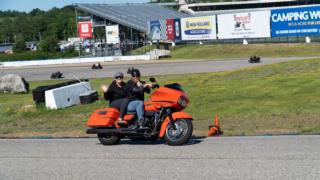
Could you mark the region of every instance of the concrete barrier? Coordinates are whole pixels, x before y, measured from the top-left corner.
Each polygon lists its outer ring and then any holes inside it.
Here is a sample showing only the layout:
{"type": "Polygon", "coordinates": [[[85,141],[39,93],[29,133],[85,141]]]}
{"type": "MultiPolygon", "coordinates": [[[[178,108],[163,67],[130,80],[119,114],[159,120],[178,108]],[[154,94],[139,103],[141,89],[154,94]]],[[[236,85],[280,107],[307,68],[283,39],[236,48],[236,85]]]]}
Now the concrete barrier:
{"type": "Polygon", "coordinates": [[[6,62],[2,62],[2,67],[14,67],[33,66],[51,65],[68,64],[73,64],[86,63],[103,62],[122,61],[126,61],[145,60],[151,60],[151,56],[149,55],[140,55],[136,56],[119,56],[103,57],[83,58],[62,59],[39,60],[33,61],[22,61],[6,62]]]}
{"type": "Polygon", "coordinates": [[[46,108],[49,109],[58,109],[72,106],[78,104],[80,104],[80,99],[79,95],[90,91],[91,86],[89,82],[84,82],[80,83],[70,85],[46,91],[45,92],[45,96],[46,108]]]}

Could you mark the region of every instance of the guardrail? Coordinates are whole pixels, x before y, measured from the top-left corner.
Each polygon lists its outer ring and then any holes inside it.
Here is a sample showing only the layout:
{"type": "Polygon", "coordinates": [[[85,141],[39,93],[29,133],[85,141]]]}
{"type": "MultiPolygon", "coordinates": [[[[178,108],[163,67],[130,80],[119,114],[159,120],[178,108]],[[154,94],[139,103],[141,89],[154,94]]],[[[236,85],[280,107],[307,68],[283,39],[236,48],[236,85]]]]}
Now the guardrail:
{"type": "Polygon", "coordinates": [[[2,67],[14,67],[33,66],[52,65],[70,64],[89,63],[103,62],[122,61],[126,61],[145,60],[152,60],[151,56],[149,55],[139,55],[135,56],[120,56],[104,57],[84,58],[63,59],[55,59],[45,60],[27,61],[23,61],[5,62],[0,63],[0,67],[2,63],[2,67]]]}

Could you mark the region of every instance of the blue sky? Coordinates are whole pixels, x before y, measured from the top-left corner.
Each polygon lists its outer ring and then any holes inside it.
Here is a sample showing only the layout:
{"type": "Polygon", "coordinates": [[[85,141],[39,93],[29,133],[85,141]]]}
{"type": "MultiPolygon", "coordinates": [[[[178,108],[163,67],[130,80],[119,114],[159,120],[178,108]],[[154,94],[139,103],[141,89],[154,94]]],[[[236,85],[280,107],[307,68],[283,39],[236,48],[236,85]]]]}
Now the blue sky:
{"type": "Polygon", "coordinates": [[[54,7],[59,7],[59,8],[63,7],[67,5],[70,5],[74,3],[105,3],[109,4],[120,3],[138,3],[149,2],[149,0],[0,0],[0,10],[3,11],[10,10],[14,10],[28,12],[32,10],[33,9],[38,8],[42,10],[48,10],[54,7]]]}

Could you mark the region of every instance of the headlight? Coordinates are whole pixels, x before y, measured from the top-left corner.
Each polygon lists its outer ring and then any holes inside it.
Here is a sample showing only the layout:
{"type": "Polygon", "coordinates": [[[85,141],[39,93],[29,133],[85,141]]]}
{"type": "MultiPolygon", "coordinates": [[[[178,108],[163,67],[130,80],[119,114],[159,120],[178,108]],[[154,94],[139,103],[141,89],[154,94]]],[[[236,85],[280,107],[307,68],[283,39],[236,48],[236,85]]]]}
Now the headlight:
{"type": "Polygon", "coordinates": [[[183,96],[181,96],[178,100],[178,104],[183,108],[185,108],[187,106],[188,102],[188,100],[183,96]]]}

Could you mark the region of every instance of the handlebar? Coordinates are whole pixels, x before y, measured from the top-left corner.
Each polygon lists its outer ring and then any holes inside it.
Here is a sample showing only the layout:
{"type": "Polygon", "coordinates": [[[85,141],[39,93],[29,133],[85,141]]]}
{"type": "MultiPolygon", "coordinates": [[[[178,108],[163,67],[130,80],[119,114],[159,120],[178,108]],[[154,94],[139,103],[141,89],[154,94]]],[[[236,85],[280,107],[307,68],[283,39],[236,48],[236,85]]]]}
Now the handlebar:
{"type": "Polygon", "coordinates": [[[153,84],[151,88],[153,89],[158,88],[161,86],[158,84],[153,84]]]}

